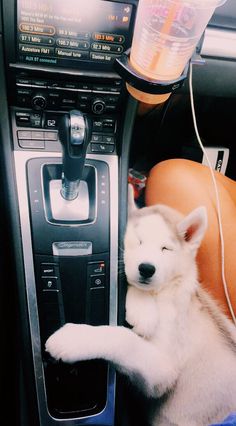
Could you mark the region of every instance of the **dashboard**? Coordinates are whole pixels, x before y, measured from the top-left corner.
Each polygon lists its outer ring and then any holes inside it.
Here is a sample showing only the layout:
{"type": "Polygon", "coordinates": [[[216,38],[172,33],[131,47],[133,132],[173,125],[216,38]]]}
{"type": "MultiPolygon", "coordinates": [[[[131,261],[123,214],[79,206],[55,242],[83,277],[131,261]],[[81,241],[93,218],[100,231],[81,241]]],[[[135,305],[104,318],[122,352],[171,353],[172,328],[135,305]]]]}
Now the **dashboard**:
{"type": "MultiPolygon", "coordinates": [[[[121,243],[126,223],[127,199],[127,180],[130,148],[137,116],[138,102],[128,95],[125,82],[115,70],[114,63],[131,46],[138,0],[2,0],[0,11],[0,72],[1,114],[0,121],[1,159],[6,179],[6,210],[10,212],[11,228],[10,232],[16,266],[17,299],[22,316],[19,321],[24,381],[18,387],[26,389],[21,405],[31,403],[29,421],[24,419],[22,426],[37,424],[41,426],[77,426],[82,425],[101,426],[128,425],[124,407],[119,400],[121,393],[114,368],[98,360],[69,367],[62,364],[56,365],[44,353],[44,343],[48,336],[66,322],[84,322],[94,325],[108,324],[113,325],[124,324],[125,280],[118,272],[118,259],[122,257],[121,243]],[[82,180],[83,184],[83,198],[73,211],[62,203],[57,189],[62,179],[62,162],[61,123],[64,116],[69,117],[77,109],[86,117],[91,125],[82,180]]],[[[236,15],[235,0],[228,0],[213,16],[200,43],[199,51],[206,64],[195,68],[194,83],[196,93],[206,96],[236,97],[236,52],[236,15]]],[[[189,91],[186,86],[178,91],[179,97],[189,91]]]]}
{"type": "Polygon", "coordinates": [[[133,6],[129,4],[93,0],[88,3],[83,0],[76,1],[70,0],[65,3],[56,0],[52,1],[35,2],[23,0],[18,0],[17,7],[17,58],[19,62],[68,67],[93,67],[97,69],[111,69],[115,59],[129,47],[131,42],[132,12],[133,6]]]}

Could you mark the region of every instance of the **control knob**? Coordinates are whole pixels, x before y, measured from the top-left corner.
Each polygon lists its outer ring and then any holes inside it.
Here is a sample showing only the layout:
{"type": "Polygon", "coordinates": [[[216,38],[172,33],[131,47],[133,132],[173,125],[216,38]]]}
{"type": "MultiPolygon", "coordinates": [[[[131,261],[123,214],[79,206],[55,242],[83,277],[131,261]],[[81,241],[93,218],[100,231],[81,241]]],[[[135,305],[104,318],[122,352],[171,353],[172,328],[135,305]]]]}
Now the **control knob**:
{"type": "Polygon", "coordinates": [[[32,107],[36,110],[42,110],[46,108],[47,104],[47,100],[44,94],[38,93],[34,95],[32,99],[32,107]]]}
{"type": "Polygon", "coordinates": [[[103,113],[105,111],[106,105],[103,99],[98,98],[96,99],[92,102],[92,111],[96,114],[98,115],[103,113]]]}

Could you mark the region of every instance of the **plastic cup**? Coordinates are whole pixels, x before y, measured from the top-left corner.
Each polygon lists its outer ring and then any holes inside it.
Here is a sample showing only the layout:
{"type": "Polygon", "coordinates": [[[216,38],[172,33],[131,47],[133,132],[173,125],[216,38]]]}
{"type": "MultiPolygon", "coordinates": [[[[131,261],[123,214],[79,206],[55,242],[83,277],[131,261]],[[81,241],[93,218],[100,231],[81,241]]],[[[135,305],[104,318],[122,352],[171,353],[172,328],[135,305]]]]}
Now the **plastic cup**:
{"type": "MultiPolygon", "coordinates": [[[[191,57],[202,34],[216,7],[222,5],[227,0],[139,0],[139,2],[130,57],[130,61],[133,68],[139,73],[149,79],[162,81],[173,80],[177,79],[182,73],[188,61],[191,57]]],[[[152,95],[141,92],[127,84],[128,91],[136,98],[142,102],[156,104],[165,101],[171,94],[157,95],[152,95]]]]}

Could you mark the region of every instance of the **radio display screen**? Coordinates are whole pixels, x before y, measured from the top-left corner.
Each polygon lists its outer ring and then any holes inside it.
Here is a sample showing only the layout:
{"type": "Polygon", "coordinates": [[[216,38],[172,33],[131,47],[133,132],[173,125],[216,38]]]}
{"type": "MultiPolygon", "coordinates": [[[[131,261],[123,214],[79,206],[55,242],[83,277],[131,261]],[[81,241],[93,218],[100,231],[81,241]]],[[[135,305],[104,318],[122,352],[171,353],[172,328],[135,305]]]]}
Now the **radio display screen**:
{"type": "Polygon", "coordinates": [[[122,54],[131,45],[131,19],[133,6],[129,4],[100,0],[17,0],[17,61],[37,65],[74,67],[83,67],[86,63],[96,69],[96,65],[101,64],[107,69],[111,68],[114,59],[122,54]]]}

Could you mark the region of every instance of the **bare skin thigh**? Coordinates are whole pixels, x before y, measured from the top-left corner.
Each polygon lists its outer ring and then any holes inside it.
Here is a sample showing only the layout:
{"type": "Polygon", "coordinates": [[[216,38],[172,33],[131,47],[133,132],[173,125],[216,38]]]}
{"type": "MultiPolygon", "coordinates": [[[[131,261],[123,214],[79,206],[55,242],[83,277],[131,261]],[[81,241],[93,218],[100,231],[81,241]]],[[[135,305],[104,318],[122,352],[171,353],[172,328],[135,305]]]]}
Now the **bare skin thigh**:
{"type": "MultiPolygon", "coordinates": [[[[221,252],[218,219],[217,216],[215,192],[209,168],[199,163],[188,160],[178,159],[170,159],[162,162],[156,165],[151,171],[147,182],[146,193],[146,205],[148,206],[159,203],[165,204],[176,209],[185,214],[197,207],[203,205],[207,208],[209,221],[208,228],[197,257],[200,279],[203,287],[209,291],[222,307],[225,313],[230,315],[227,305],[223,287],[221,271],[221,252]]],[[[229,291],[230,299],[236,315],[236,182],[217,172],[215,173],[220,199],[225,252],[225,275],[229,291]]]]}

